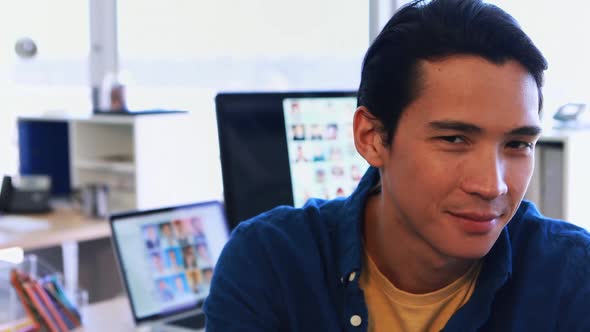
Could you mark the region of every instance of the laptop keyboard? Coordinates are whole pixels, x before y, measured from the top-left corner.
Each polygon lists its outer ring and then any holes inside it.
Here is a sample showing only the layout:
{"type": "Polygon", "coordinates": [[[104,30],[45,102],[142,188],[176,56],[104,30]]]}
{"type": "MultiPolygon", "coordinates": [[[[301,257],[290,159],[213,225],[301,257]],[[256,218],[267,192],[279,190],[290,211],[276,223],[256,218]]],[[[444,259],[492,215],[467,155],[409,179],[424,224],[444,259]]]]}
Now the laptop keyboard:
{"type": "Polygon", "coordinates": [[[198,314],[191,315],[177,320],[175,320],[171,321],[166,324],[170,325],[177,326],[190,329],[201,329],[205,327],[205,315],[202,313],[198,314]]]}

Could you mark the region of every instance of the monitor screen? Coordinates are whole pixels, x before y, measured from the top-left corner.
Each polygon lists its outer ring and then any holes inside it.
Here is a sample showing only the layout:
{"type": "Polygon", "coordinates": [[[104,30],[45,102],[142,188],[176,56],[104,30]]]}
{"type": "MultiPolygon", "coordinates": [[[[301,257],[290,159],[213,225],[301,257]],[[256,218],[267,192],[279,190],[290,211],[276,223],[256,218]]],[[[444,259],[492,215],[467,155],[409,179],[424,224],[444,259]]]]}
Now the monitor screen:
{"type": "Polygon", "coordinates": [[[295,93],[221,93],[216,98],[216,105],[226,211],[229,223],[232,228],[242,221],[280,205],[302,206],[308,198],[314,197],[330,199],[351,194],[368,165],[357,152],[353,144],[352,129],[353,114],[356,108],[356,94],[352,92],[299,92],[295,93]]]}

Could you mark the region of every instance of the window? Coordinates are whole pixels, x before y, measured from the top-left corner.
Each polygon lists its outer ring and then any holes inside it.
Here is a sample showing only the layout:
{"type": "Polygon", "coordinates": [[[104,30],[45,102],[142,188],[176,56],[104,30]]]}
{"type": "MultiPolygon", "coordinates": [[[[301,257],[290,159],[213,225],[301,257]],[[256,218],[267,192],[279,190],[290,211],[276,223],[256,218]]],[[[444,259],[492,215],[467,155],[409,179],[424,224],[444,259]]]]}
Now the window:
{"type": "Polygon", "coordinates": [[[133,82],[143,86],[184,86],[218,90],[227,89],[332,89],[357,87],[361,59],[368,45],[368,3],[331,0],[320,1],[304,0],[294,2],[270,0],[247,1],[229,0],[202,2],[187,0],[157,1],[127,1],[118,1],[118,27],[119,49],[121,68],[133,82]]]}
{"type": "Polygon", "coordinates": [[[586,82],[590,74],[590,40],[587,36],[588,29],[587,22],[587,17],[590,10],[590,3],[583,0],[573,0],[561,3],[551,0],[495,0],[486,2],[492,3],[507,11],[518,20],[523,29],[532,39],[548,60],[549,68],[546,72],[544,94],[545,99],[543,120],[545,124],[551,124],[551,117],[560,105],[570,102],[590,102],[590,95],[586,82]]]}
{"type": "Polygon", "coordinates": [[[126,86],[127,104],[129,108],[175,108],[191,111],[200,119],[194,129],[202,136],[202,142],[195,142],[195,153],[205,156],[202,174],[208,174],[206,187],[221,191],[221,174],[219,166],[215,112],[213,98],[218,91],[321,90],[353,90],[358,87],[362,58],[369,43],[369,5],[366,1],[312,0],[287,1],[281,0],[226,0],[204,1],[182,0],[153,1],[127,0],[118,2],[118,39],[120,78],[126,86]]]}
{"type": "Polygon", "coordinates": [[[0,173],[18,173],[18,154],[16,126],[16,116],[36,115],[51,113],[88,113],[90,109],[90,91],[87,76],[88,76],[89,22],[88,3],[84,1],[68,0],[21,0],[3,4],[5,8],[0,9],[0,99],[3,103],[0,116],[0,173]],[[31,58],[20,58],[15,51],[15,45],[18,40],[27,37],[32,39],[37,47],[37,54],[31,58]]]}

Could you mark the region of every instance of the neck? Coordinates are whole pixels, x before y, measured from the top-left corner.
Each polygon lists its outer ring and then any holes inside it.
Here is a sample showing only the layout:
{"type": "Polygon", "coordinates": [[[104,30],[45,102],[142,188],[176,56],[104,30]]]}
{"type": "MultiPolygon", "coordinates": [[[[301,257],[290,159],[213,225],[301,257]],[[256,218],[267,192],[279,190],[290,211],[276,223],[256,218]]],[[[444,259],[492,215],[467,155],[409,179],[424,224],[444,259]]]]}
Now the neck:
{"type": "Polygon", "coordinates": [[[450,257],[438,251],[428,243],[414,231],[399,217],[392,211],[391,204],[384,204],[383,192],[369,197],[366,205],[364,219],[364,236],[366,250],[384,276],[399,289],[410,293],[421,294],[432,292],[441,289],[459,278],[467,272],[475,260],[450,257]]]}

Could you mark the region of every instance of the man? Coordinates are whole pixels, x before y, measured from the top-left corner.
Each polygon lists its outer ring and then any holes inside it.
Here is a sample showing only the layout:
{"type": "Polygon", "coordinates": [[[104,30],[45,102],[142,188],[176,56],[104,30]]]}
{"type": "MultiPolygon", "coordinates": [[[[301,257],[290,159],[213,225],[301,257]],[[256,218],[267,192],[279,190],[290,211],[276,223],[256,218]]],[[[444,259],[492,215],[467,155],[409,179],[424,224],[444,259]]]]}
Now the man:
{"type": "Polygon", "coordinates": [[[158,287],[160,299],[163,301],[169,301],[173,299],[174,299],[174,295],[172,291],[169,286],[164,279],[162,279],[158,281],[158,287]]]}
{"type": "Polygon", "coordinates": [[[243,223],[234,231],[219,260],[205,307],[209,331],[590,331],[590,317],[587,313],[590,302],[590,235],[579,227],[543,217],[531,203],[522,200],[533,171],[535,145],[540,133],[541,85],[547,61],[511,17],[496,7],[474,0],[435,0],[429,3],[415,2],[401,9],[389,22],[365,55],[354,123],[355,147],[371,166],[349,198],[331,201],[311,200],[301,209],[281,207],[243,223]]]}
{"type": "Polygon", "coordinates": [[[154,225],[150,225],[145,228],[146,239],[145,241],[147,249],[157,249],[159,246],[159,240],[157,230],[155,226],[154,225]]]}
{"type": "Polygon", "coordinates": [[[162,236],[162,243],[163,241],[165,247],[177,246],[178,244],[173,232],[172,228],[171,223],[168,222],[160,224],[160,233],[162,236]]]}
{"type": "Polygon", "coordinates": [[[186,271],[186,275],[190,288],[193,292],[198,293],[200,292],[200,285],[202,282],[202,278],[201,271],[198,269],[190,269],[186,271]]]}
{"type": "Polygon", "coordinates": [[[193,246],[186,246],[182,248],[183,252],[183,260],[184,268],[187,269],[196,268],[197,266],[197,261],[193,246]]]}
{"type": "Polygon", "coordinates": [[[151,254],[153,266],[154,271],[158,273],[158,274],[162,274],[166,271],[164,271],[164,266],[162,262],[162,259],[159,253],[153,253],[151,254]]]}
{"type": "Polygon", "coordinates": [[[175,220],[171,223],[173,224],[177,239],[177,242],[179,246],[184,246],[189,245],[190,241],[190,233],[188,229],[187,220],[183,220],[177,219],[179,220],[175,220]]]}
{"type": "Polygon", "coordinates": [[[176,293],[180,296],[184,295],[186,293],[186,289],[184,280],[182,275],[179,275],[174,278],[176,293]]]}
{"type": "Polygon", "coordinates": [[[168,256],[169,266],[171,271],[176,272],[182,270],[182,268],[179,262],[178,256],[176,252],[176,249],[169,249],[167,252],[168,256]]]}
{"type": "Polygon", "coordinates": [[[200,243],[196,245],[197,257],[198,266],[202,268],[203,267],[210,267],[212,264],[208,248],[206,243],[200,243]]]}
{"type": "Polygon", "coordinates": [[[203,222],[201,218],[197,216],[198,217],[193,217],[189,220],[191,220],[192,231],[193,237],[193,243],[197,244],[206,241],[206,237],[205,235],[203,222]]]}

